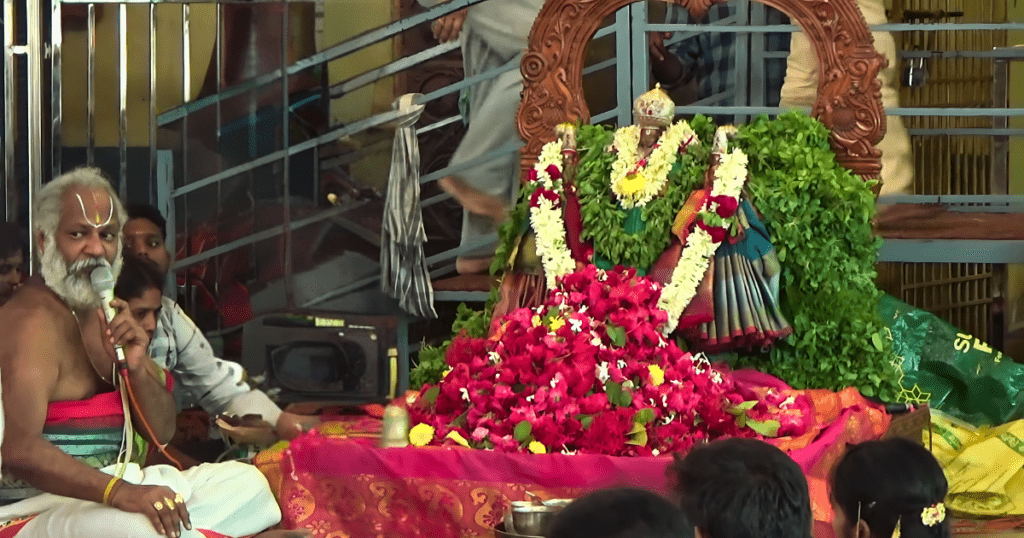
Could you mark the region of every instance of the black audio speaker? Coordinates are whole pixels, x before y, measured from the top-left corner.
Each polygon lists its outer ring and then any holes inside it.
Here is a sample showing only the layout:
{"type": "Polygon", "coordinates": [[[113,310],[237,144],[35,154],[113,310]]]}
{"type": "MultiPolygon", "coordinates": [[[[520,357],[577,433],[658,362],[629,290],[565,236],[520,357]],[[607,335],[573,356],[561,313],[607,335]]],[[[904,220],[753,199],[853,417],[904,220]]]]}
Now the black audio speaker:
{"type": "Polygon", "coordinates": [[[245,324],[243,330],[243,350],[241,362],[249,373],[251,382],[283,405],[303,401],[326,401],[350,404],[385,401],[394,396],[399,376],[397,345],[397,318],[393,316],[374,316],[311,311],[290,311],[260,316],[245,324]]]}

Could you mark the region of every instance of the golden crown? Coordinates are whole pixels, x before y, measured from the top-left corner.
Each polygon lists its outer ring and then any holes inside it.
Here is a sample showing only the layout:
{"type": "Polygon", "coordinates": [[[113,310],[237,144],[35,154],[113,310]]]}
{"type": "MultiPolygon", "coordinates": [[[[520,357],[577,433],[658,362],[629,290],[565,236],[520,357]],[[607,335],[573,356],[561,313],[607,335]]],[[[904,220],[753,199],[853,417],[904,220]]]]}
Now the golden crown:
{"type": "Polygon", "coordinates": [[[655,88],[640,96],[634,103],[634,121],[637,125],[644,126],[651,125],[666,126],[670,126],[675,115],[675,104],[665,91],[661,89],[658,83],[655,88]]]}

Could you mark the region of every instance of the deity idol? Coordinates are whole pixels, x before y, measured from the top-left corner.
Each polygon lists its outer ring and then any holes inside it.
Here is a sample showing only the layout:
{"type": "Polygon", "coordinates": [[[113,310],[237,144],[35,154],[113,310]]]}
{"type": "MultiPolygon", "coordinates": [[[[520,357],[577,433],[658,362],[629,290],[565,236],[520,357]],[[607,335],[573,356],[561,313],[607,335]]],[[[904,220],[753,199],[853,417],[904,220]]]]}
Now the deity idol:
{"type": "Polygon", "coordinates": [[[729,150],[729,140],[738,131],[732,126],[718,128],[709,154],[687,121],[672,122],[676,105],[659,87],[637,98],[633,110],[634,124],[609,133],[601,126],[559,127],[558,140],[546,146],[530,178],[530,217],[515,241],[496,317],[520,306],[534,306],[543,300],[545,291],[556,286],[557,278],[590,263],[607,270],[617,265],[630,266],[662,287],[661,307],[670,315],[664,332],[679,331],[695,350],[717,352],[740,348],[758,350],[793,331],[778,309],[780,266],[764,224],[742,190],[747,179],[746,156],[738,149],[729,150]]]}

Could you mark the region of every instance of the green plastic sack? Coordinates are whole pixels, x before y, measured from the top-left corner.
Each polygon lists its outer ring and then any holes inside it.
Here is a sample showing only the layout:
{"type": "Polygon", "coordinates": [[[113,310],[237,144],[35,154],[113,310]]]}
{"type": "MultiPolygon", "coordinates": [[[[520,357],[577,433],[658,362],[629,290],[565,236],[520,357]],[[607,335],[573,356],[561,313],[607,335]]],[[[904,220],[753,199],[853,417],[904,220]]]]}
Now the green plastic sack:
{"type": "Polygon", "coordinates": [[[914,403],[917,396],[928,402],[930,406],[977,427],[1002,424],[1024,418],[1024,367],[973,336],[965,333],[931,313],[911,306],[886,294],[880,302],[880,311],[891,332],[896,360],[895,364],[902,366],[902,399],[907,403],[914,403]]]}

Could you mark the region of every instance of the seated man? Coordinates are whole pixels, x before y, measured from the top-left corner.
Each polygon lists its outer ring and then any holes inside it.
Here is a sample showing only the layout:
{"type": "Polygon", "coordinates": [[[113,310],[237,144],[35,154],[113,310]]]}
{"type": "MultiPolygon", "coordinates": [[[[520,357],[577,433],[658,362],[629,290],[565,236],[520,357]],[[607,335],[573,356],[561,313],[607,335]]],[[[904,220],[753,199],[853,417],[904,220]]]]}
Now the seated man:
{"type": "Polygon", "coordinates": [[[91,284],[91,273],[98,267],[112,265],[114,275],[121,269],[121,227],[127,216],[109,183],[96,169],[80,168],[57,178],[40,189],[35,200],[34,229],[39,244],[40,272],[21,287],[0,311],[0,325],[7,330],[7,340],[0,350],[6,430],[1,447],[3,473],[45,493],[0,508],[0,523],[6,535],[50,537],[73,536],[119,537],[249,535],[279,523],[281,513],[266,480],[256,468],[239,463],[202,465],[183,472],[168,466],[142,467],[128,460],[145,452],[133,448],[137,441],[131,430],[145,432],[149,442],[161,447],[174,433],[175,409],[166,374],[145,353],[150,341],[126,309],[125,301],[113,300],[109,305],[119,312],[107,323],[101,305],[103,301],[91,284]],[[115,346],[121,347],[124,355],[115,354],[115,346]]]}
{"type": "Polygon", "coordinates": [[[638,489],[623,488],[597,491],[576,499],[554,517],[547,534],[548,538],[685,538],[693,536],[693,531],[680,510],[669,501],[652,492],[638,489]]]}
{"type": "MultiPolygon", "coordinates": [[[[243,381],[243,370],[240,365],[214,356],[211,345],[193,322],[172,299],[162,296],[156,318],[156,326],[152,332],[149,354],[158,365],[171,371],[176,379],[212,417],[222,414],[243,416],[258,415],[274,426],[278,437],[289,440],[316,423],[316,418],[284,412],[262,391],[254,390],[243,381]]],[[[128,204],[128,220],[123,229],[126,249],[137,256],[151,260],[162,273],[167,273],[172,259],[165,245],[166,221],[154,206],[140,204],[128,204]]]]}
{"type": "Polygon", "coordinates": [[[678,458],[668,471],[686,517],[695,526],[697,538],[727,538],[766,537],[811,538],[812,516],[808,486],[804,475],[799,466],[781,450],[763,441],[749,439],[731,438],[696,447],[682,459],[678,458]]]}
{"type": "Polygon", "coordinates": [[[23,230],[14,223],[0,223],[0,307],[7,302],[21,283],[23,278],[24,254],[23,230]]]}

